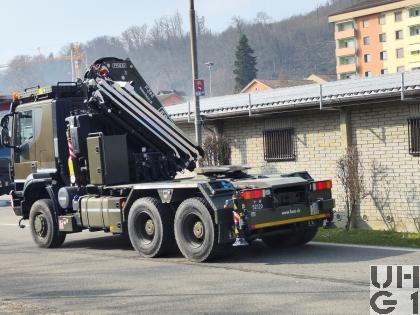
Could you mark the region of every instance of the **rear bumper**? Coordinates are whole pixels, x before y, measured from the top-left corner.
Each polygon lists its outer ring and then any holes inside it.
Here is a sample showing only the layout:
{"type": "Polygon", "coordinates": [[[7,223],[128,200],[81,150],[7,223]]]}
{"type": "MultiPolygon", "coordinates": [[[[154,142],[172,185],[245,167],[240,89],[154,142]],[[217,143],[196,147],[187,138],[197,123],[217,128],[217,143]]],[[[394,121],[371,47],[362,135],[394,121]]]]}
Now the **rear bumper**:
{"type": "Polygon", "coordinates": [[[288,207],[284,207],[276,209],[265,209],[259,213],[251,214],[251,217],[249,221],[249,228],[251,231],[279,226],[311,221],[317,221],[331,218],[333,210],[335,206],[335,199],[329,199],[327,200],[319,200],[308,205],[297,205],[288,207]]]}

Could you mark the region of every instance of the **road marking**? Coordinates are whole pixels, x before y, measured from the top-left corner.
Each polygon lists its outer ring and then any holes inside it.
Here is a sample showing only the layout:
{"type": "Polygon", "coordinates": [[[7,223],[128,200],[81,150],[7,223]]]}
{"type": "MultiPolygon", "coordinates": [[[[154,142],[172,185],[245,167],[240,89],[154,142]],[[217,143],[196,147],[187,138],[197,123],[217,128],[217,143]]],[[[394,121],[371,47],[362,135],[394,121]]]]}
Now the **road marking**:
{"type": "Polygon", "coordinates": [[[0,223],[0,226],[13,226],[18,227],[18,224],[17,223],[11,224],[6,224],[0,223]]]}
{"type": "Polygon", "coordinates": [[[337,243],[311,242],[311,244],[321,245],[330,246],[336,246],[354,248],[374,249],[385,250],[393,250],[411,252],[420,252],[420,249],[402,247],[382,246],[366,245],[346,244],[337,243]]]}

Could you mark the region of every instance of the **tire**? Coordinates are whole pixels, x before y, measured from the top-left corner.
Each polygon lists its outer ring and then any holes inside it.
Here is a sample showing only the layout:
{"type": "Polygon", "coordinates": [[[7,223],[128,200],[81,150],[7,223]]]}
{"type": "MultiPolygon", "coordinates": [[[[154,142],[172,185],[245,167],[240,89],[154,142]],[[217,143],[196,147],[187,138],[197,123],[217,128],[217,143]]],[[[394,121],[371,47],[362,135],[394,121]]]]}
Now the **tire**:
{"type": "Polygon", "coordinates": [[[30,211],[29,220],[31,234],[34,241],[39,247],[44,248],[57,248],[61,246],[64,242],[66,237],[65,233],[59,231],[59,226],[54,214],[53,205],[52,201],[49,199],[42,199],[35,202],[32,206],[30,211]]]}
{"type": "Polygon", "coordinates": [[[302,236],[302,233],[298,232],[294,232],[292,233],[291,233],[276,235],[262,237],[263,242],[268,246],[275,249],[288,248],[296,246],[298,246],[302,236]]]}
{"type": "Polygon", "coordinates": [[[221,254],[223,249],[223,246],[217,243],[217,230],[210,212],[210,208],[204,198],[192,198],[184,201],[178,208],[175,215],[174,229],[175,233],[175,238],[179,249],[185,258],[194,262],[201,262],[213,260],[221,254]]]}
{"type": "Polygon", "coordinates": [[[155,198],[146,197],[138,200],[133,204],[129,212],[127,225],[129,237],[132,245],[139,254],[144,257],[151,258],[164,256],[166,254],[172,249],[174,241],[173,228],[173,222],[169,207],[163,204],[155,198]]]}

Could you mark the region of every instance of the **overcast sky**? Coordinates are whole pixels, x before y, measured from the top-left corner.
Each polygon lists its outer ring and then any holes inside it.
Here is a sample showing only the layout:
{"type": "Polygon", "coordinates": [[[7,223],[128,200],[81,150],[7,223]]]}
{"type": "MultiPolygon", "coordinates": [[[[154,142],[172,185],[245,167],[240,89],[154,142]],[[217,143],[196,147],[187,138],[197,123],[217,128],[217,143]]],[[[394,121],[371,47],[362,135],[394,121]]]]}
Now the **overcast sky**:
{"type": "MultiPolygon", "coordinates": [[[[164,15],[170,15],[178,11],[184,18],[184,23],[187,27],[189,0],[122,0],[118,1],[112,0],[8,0],[1,1],[0,18],[0,64],[4,64],[14,56],[20,54],[37,54],[39,49],[42,53],[57,52],[63,46],[71,42],[83,42],[101,35],[119,35],[127,28],[133,25],[152,24],[154,20],[164,15]]],[[[196,0],[197,15],[205,16],[207,26],[214,31],[221,31],[230,25],[233,16],[240,16],[245,19],[252,20],[258,12],[264,11],[276,21],[292,15],[309,12],[318,5],[325,3],[325,0],[301,0],[297,1],[269,0],[196,0]]]]}

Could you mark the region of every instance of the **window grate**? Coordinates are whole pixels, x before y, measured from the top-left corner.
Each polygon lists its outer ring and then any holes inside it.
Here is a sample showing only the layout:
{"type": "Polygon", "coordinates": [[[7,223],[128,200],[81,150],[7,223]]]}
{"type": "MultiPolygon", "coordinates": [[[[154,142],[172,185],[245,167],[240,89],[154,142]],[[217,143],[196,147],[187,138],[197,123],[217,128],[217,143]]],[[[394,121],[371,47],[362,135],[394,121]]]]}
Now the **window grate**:
{"type": "Polygon", "coordinates": [[[280,161],[291,161],[296,159],[295,137],[294,130],[290,128],[288,129],[268,130],[263,132],[264,157],[265,161],[271,162],[280,161]]]}
{"type": "Polygon", "coordinates": [[[416,117],[418,118],[410,118],[408,119],[409,143],[409,153],[412,155],[420,155],[420,117],[416,117]]]}

